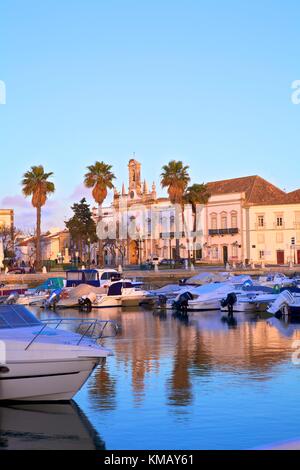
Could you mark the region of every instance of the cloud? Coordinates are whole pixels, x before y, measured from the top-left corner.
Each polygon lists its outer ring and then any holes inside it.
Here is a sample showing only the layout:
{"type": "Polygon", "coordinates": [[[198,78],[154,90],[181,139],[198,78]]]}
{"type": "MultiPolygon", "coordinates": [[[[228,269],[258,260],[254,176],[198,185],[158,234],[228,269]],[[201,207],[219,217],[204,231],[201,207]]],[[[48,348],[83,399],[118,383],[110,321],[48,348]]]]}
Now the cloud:
{"type": "MultiPolygon", "coordinates": [[[[71,205],[75,202],[79,202],[82,198],[86,198],[91,207],[96,206],[91,194],[91,190],[86,188],[83,184],[79,184],[74,190],[72,194],[62,199],[56,199],[55,196],[48,199],[45,205],[42,209],[42,230],[44,231],[54,227],[64,228],[65,226],[64,221],[71,217],[71,205]]],[[[0,208],[6,208],[13,209],[15,214],[15,226],[20,229],[27,231],[32,229],[36,224],[36,210],[32,206],[30,198],[26,198],[20,194],[18,195],[6,196],[0,200],[0,208]]],[[[109,205],[112,199],[112,195],[110,192],[105,204],[105,205],[109,205]]]]}
{"type": "Polygon", "coordinates": [[[8,196],[4,197],[1,201],[1,207],[6,208],[13,208],[11,209],[18,208],[27,208],[27,209],[31,207],[31,203],[30,200],[21,195],[15,195],[13,196],[8,196]]]}
{"type": "MultiPolygon", "coordinates": [[[[0,200],[0,208],[6,208],[13,209],[15,217],[15,226],[25,231],[30,230],[36,225],[36,209],[32,206],[30,198],[26,198],[21,195],[13,195],[5,197],[0,200]]],[[[68,202],[52,198],[48,198],[46,204],[42,209],[42,227],[44,231],[54,226],[64,228],[64,221],[69,215],[69,206],[68,202]]]]}
{"type": "Polygon", "coordinates": [[[82,184],[81,184],[77,186],[76,187],[73,192],[69,197],[68,199],[73,202],[77,202],[83,198],[85,198],[88,200],[92,199],[91,198],[91,190],[87,188],[82,184]]]}

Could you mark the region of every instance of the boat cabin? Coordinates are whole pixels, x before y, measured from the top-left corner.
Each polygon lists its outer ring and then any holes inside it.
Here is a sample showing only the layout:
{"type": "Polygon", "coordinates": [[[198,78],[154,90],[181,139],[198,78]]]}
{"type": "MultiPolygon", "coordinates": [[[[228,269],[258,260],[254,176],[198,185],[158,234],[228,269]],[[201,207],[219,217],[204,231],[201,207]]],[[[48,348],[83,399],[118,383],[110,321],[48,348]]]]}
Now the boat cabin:
{"type": "Polygon", "coordinates": [[[86,269],[82,270],[71,270],[66,272],[66,287],[75,287],[81,284],[87,284],[96,287],[101,287],[111,283],[111,282],[120,280],[121,277],[119,272],[115,270],[111,269],[104,270],[92,269],[86,269]]]}
{"type": "Polygon", "coordinates": [[[110,296],[115,296],[122,295],[123,289],[133,289],[134,287],[133,283],[129,281],[119,281],[113,283],[109,286],[107,295],[110,296]]]}

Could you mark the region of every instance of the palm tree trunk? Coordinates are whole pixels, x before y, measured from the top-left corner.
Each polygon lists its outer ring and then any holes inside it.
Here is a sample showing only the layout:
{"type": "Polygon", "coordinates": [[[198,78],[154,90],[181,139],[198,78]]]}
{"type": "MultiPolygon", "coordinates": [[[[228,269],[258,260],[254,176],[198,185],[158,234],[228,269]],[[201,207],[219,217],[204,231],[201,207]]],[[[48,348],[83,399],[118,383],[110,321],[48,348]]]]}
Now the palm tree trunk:
{"type": "Polygon", "coordinates": [[[36,270],[39,271],[41,270],[41,207],[37,207],[37,212],[36,231],[36,270]]]}
{"type": "MultiPolygon", "coordinates": [[[[98,239],[98,256],[99,260],[98,263],[100,267],[103,267],[104,263],[103,248],[103,240],[100,233],[100,237],[98,239]]],[[[98,206],[98,223],[101,223],[102,219],[102,206],[100,203],[98,206]]]]}

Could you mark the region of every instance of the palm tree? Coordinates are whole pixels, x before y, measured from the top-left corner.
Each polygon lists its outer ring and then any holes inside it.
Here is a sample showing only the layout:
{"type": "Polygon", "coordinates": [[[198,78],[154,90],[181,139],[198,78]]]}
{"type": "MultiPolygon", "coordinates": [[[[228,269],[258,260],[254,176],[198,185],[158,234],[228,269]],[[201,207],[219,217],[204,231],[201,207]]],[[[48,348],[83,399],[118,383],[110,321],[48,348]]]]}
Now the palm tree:
{"type": "MultiPolygon", "coordinates": [[[[210,194],[206,185],[204,183],[200,184],[194,184],[188,187],[184,195],[184,203],[191,204],[193,213],[193,222],[194,224],[193,231],[195,235],[193,241],[195,245],[197,237],[196,230],[197,232],[197,206],[202,204],[206,204],[210,198],[210,194]]],[[[195,258],[195,252],[194,254],[194,260],[195,258]]],[[[190,258],[190,251],[189,256],[190,258]]]]}
{"type": "Polygon", "coordinates": [[[26,172],[23,176],[22,183],[22,191],[25,197],[32,196],[32,204],[36,209],[37,218],[36,225],[36,269],[39,270],[41,269],[41,248],[40,244],[41,238],[41,209],[45,204],[47,200],[49,194],[54,193],[55,189],[54,183],[48,180],[54,174],[51,172],[46,174],[42,165],[38,166],[32,166],[30,170],[26,172]]]}
{"type": "MultiPolygon", "coordinates": [[[[184,166],[181,161],[172,160],[166,165],[162,166],[161,181],[161,186],[167,189],[170,200],[172,204],[180,204],[182,213],[182,220],[183,218],[183,213],[184,195],[190,179],[188,171],[190,166],[184,166]]],[[[176,236],[176,258],[179,259],[180,255],[180,250],[179,245],[180,239],[176,236]]]]}
{"type": "MultiPolygon", "coordinates": [[[[88,171],[85,175],[84,179],[84,183],[87,188],[93,188],[92,195],[95,201],[98,205],[98,221],[101,221],[102,214],[101,207],[103,202],[106,198],[108,189],[112,189],[114,187],[113,183],[113,179],[115,179],[115,176],[112,172],[112,166],[103,162],[96,161],[94,165],[87,166],[88,171]]],[[[99,236],[99,243],[98,247],[99,253],[99,264],[102,265],[103,263],[103,259],[102,240],[99,236]]]]}

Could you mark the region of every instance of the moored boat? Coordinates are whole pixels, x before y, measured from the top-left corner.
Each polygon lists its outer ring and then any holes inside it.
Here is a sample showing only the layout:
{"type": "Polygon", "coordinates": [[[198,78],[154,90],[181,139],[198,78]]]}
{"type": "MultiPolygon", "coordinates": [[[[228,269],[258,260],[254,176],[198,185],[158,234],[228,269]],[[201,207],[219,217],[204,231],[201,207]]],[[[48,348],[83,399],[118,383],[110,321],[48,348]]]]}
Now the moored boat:
{"type": "Polygon", "coordinates": [[[96,366],[104,362],[111,352],[99,345],[97,341],[103,334],[103,328],[115,322],[97,320],[59,319],[41,321],[34,317],[25,307],[18,305],[8,306],[0,306],[0,339],[5,346],[5,355],[0,366],[0,401],[6,400],[31,401],[60,401],[71,400],[88,378],[96,366]],[[65,322],[76,323],[81,333],[76,333],[61,329],[65,322]],[[93,337],[88,335],[93,331],[93,337]],[[95,330],[99,327],[98,334],[95,330]]]}

